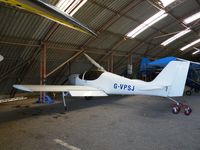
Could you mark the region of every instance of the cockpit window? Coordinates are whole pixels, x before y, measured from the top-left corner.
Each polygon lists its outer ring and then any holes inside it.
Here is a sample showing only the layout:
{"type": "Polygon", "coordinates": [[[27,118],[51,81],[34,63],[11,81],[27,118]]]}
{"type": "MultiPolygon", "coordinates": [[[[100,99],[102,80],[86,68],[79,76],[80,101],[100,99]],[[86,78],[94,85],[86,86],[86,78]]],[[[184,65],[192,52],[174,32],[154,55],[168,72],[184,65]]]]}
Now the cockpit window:
{"type": "Polygon", "coordinates": [[[102,71],[89,71],[87,72],[86,72],[84,76],[84,80],[94,80],[100,77],[100,75],[104,72],[102,71]]]}

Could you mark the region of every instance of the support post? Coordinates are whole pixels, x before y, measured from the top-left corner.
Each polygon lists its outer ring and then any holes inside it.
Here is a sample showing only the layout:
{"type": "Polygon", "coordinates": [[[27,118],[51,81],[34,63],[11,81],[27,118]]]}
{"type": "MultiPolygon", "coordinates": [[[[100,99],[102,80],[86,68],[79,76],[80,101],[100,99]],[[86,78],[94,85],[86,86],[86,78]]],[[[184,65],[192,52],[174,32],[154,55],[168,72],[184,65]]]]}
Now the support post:
{"type": "Polygon", "coordinates": [[[67,107],[65,97],[66,96],[69,94],[65,92],[62,92],[62,96],[63,100],[64,109],[67,110],[67,107]]]}
{"type": "Polygon", "coordinates": [[[112,72],[114,71],[113,68],[113,54],[111,54],[110,58],[111,56],[110,62],[111,60],[110,65],[110,72],[114,73],[112,72]]]}
{"type": "MultiPolygon", "coordinates": [[[[40,53],[40,85],[43,85],[43,55],[42,50],[42,46],[41,44],[40,53]]],[[[40,98],[38,102],[40,103],[42,100],[43,96],[43,92],[40,91],[40,98]]]]}
{"type": "Polygon", "coordinates": [[[127,77],[130,78],[133,72],[132,59],[132,55],[128,56],[127,69],[127,77]]]}
{"type": "MultiPolygon", "coordinates": [[[[43,49],[44,49],[43,52],[43,85],[47,84],[46,83],[46,45],[44,42],[43,49]]],[[[43,98],[45,99],[46,94],[47,93],[43,92],[43,98]]]]}
{"type": "Polygon", "coordinates": [[[110,59],[108,57],[107,62],[107,71],[110,71],[110,59]]]}

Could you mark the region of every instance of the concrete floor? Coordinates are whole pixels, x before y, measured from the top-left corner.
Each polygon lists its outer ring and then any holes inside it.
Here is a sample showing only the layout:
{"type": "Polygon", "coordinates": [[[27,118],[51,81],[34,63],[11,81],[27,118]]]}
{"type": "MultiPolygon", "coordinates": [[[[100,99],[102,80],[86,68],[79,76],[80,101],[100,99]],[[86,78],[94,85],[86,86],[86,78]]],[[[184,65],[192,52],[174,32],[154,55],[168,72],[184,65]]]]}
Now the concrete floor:
{"type": "Polygon", "coordinates": [[[163,98],[156,97],[140,96],[125,97],[121,96],[115,96],[103,98],[95,98],[89,102],[79,98],[70,98],[70,112],[64,112],[61,102],[58,102],[52,105],[44,105],[32,104],[33,101],[25,101],[3,104],[0,105],[0,150],[58,150],[56,149],[63,150],[78,150],[78,148],[82,150],[200,150],[200,97],[196,95],[197,96],[187,96],[180,98],[185,102],[189,103],[193,109],[193,112],[191,116],[186,116],[182,113],[175,115],[171,113],[171,102],[163,98]],[[70,148],[69,144],[75,146],[70,148]]]}

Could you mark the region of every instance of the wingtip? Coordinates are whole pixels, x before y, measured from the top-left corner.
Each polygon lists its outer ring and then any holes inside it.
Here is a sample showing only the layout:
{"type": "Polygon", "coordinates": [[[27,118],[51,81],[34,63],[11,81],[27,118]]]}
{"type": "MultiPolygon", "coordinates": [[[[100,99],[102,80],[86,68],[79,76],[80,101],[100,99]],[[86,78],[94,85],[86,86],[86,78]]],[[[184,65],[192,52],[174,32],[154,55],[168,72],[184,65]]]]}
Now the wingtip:
{"type": "Polygon", "coordinates": [[[13,87],[19,90],[30,92],[33,92],[31,90],[23,85],[13,85],[13,87]]]}

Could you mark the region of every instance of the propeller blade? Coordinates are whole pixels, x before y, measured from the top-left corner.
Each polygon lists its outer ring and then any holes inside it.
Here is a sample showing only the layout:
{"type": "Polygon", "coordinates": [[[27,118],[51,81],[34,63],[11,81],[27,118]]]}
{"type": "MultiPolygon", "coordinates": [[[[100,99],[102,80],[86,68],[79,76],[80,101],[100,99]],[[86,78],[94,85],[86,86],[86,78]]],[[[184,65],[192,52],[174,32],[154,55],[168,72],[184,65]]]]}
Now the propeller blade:
{"type": "Polygon", "coordinates": [[[105,71],[105,69],[93,59],[85,53],[83,53],[86,58],[95,66],[100,70],[103,71],[105,71]]]}

